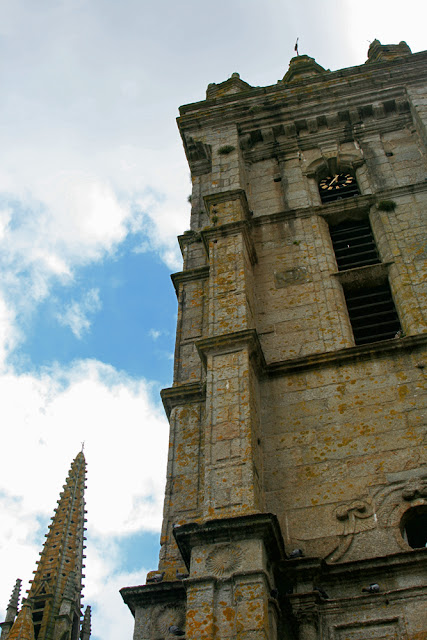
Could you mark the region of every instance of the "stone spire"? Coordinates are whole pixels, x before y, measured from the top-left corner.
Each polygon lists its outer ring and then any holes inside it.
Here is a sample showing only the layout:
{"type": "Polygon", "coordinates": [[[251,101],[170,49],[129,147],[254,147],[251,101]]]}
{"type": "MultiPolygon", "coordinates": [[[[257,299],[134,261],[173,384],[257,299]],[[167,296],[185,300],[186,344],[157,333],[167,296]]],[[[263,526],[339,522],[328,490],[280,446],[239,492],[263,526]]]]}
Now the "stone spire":
{"type": "Polygon", "coordinates": [[[6,640],[59,640],[65,637],[70,640],[78,640],[80,628],[81,602],[83,560],[85,523],[85,506],[84,499],[86,464],[82,450],[73,461],[65,484],[53,516],[33,579],[30,583],[27,604],[21,610],[6,640]],[[33,635],[16,635],[15,627],[22,626],[23,622],[20,618],[24,618],[26,628],[31,621],[33,635]],[[28,617],[31,609],[33,616],[28,617]]]}
{"type": "Polygon", "coordinates": [[[91,607],[87,606],[85,610],[85,612],[81,630],[81,633],[80,640],[88,640],[90,639],[91,629],[91,607]]]}
{"type": "Polygon", "coordinates": [[[2,630],[2,634],[1,636],[3,640],[6,640],[15,620],[17,614],[19,603],[21,584],[22,583],[21,579],[17,579],[6,611],[5,621],[0,624],[2,630]]]}

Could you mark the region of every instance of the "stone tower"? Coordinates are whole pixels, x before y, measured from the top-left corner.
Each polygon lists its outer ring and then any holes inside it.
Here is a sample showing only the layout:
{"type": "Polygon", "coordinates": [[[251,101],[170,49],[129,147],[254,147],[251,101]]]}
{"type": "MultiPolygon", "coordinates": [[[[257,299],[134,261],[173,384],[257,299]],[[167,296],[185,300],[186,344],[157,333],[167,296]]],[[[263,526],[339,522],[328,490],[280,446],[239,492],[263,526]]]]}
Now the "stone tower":
{"type": "Polygon", "coordinates": [[[146,585],[122,589],[122,595],[135,617],[135,640],[185,637],[189,639],[302,640],[427,639],[427,470],[425,396],[427,325],[426,265],[427,173],[427,52],[412,54],[406,43],[386,45],[373,41],[365,65],[330,72],[305,55],[294,57],[285,76],[275,86],[251,87],[235,73],[223,83],[208,85],[206,100],[181,107],[178,123],[192,175],[191,226],[179,239],[184,259],[183,271],[173,276],[179,308],[173,387],[161,393],[170,424],[170,444],[159,569],[149,574],[146,585]]]}
{"type": "Polygon", "coordinates": [[[50,526],[27,597],[18,613],[20,579],[15,585],[2,628],[1,640],[85,640],[89,640],[90,632],[90,607],[86,608],[82,629],[80,634],[81,601],[85,532],[85,505],[84,498],[86,467],[84,455],[81,451],[73,461],[50,526]]]}

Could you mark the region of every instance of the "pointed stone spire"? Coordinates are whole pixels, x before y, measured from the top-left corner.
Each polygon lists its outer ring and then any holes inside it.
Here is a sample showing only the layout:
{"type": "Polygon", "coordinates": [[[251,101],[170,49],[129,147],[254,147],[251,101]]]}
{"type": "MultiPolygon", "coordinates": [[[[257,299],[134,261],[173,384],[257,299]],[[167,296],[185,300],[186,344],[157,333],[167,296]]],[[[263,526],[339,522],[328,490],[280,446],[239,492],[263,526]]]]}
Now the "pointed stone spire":
{"type": "Polygon", "coordinates": [[[8,636],[8,640],[35,640],[34,628],[32,616],[32,609],[30,601],[28,599],[22,603],[22,607],[18,615],[8,636]]]}
{"type": "Polygon", "coordinates": [[[82,626],[80,640],[90,640],[91,628],[91,608],[92,607],[88,606],[86,607],[82,626]]]}
{"type": "Polygon", "coordinates": [[[19,605],[20,592],[22,580],[17,578],[6,612],[5,621],[0,624],[2,631],[1,636],[2,640],[7,640],[8,635],[11,628],[15,620],[17,613],[19,605]]]}
{"type": "MultiPolygon", "coordinates": [[[[47,534],[45,543],[28,593],[32,604],[33,636],[39,640],[58,640],[63,637],[69,637],[77,640],[80,624],[83,559],[85,523],[85,507],[84,498],[86,465],[82,450],[73,461],[47,534]]],[[[20,618],[21,612],[13,625],[7,640],[18,638],[14,631],[20,618]]],[[[27,640],[27,636],[19,636],[19,640],[27,640]]]]}

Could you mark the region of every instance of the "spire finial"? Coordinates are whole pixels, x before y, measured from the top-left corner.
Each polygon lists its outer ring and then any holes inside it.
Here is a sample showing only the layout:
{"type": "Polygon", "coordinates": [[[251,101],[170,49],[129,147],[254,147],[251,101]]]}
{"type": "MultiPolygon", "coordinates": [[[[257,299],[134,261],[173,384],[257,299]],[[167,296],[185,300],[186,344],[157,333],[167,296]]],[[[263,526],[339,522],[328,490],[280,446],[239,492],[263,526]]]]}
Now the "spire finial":
{"type": "Polygon", "coordinates": [[[19,604],[20,592],[21,588],[22,580],[18,578],[15,583],[15,585],[9,602],[8,609],[11,607],[18,609],[19,604]]]}
{"type": "Polygon", "coordinates": [[[298,44],[299,38],[300,37],[297,37],[296,42],[294,48],[295,51],[297,56],[299,56],[298,44]]]}
{"type": "Polygon", "coordinates": [[[7,638],[8,634],[14,623],[18,610],[20,596],[21,584],[21,579],[17,579],[10,598],[7,608],[4,622],[1,623],[2,633],[2,637],[7,638]]]}
{"type": "Polygon", "coordinates": [[[91,629],[91,607],[87,606],[85,610],[84,617],[82,624],[81,633],[81,640],[88,640],[90,639],[91,629]]]}

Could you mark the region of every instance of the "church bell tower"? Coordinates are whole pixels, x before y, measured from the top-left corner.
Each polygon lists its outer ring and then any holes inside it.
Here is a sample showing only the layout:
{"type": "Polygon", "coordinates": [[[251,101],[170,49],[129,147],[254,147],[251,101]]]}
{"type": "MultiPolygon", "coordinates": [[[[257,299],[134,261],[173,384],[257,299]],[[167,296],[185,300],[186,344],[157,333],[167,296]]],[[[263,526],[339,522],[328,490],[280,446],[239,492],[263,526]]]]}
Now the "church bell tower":
{"type": "Polygon", "coordinates": [[[179,240],[184,260],[183,270],[172,277],[178,300],[178,321],[173,386],[161,393],[170,424],[170,442],[159,568],[148,575],[147,584],[123,589],[121,593],[135,618],[134,640],[167,640],[177,636],[193,640],[427,640],[427,452],[426,448],[427,238],[427,51],[413,54],[407,44],[382,45],[377,39],[370,45],[366,64],[336,71],[326,70],[307,54],[293,57],[285,76],[272,86],[252,87],[235,72],[224,82],[207,86],[206,100],[181,107],[178,123],[192,177],[191,224],[179,240]]]}

